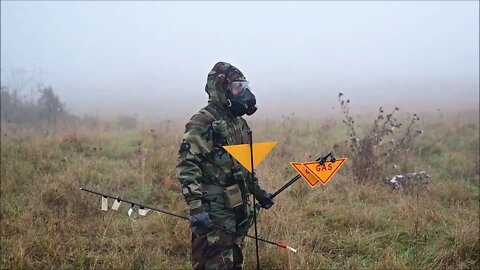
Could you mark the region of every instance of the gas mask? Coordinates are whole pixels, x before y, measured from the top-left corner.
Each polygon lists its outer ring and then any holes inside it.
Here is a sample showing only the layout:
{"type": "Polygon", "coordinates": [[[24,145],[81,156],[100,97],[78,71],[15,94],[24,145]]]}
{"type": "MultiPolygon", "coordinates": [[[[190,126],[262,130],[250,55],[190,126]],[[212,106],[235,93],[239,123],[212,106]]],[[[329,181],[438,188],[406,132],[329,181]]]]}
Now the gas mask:
{"type": "Polygon", "coordinates": [[[250,91],[249,86],[249,81],[233,81],[230,85],[227,96],[227,107],[231,113],[235,116],[243,116],[244,114],[251,115],[256,112],[257,108],[255,95],[250,91]]]}

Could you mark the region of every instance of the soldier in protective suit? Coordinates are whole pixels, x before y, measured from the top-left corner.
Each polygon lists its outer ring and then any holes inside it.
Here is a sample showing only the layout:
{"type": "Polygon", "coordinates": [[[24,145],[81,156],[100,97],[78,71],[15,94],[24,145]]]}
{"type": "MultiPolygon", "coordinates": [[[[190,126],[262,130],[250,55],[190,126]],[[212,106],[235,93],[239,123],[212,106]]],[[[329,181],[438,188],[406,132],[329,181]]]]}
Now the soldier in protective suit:
{"type": "Polygon", "coordinates": [[[270,194],[260,187],[256,178],[252,180],[245,168],[226,152],[222,146],[250,143],[246,132],[249,128],[246,121],[241,117],[245,114],[250,115],[256,111],[256,100],[248,85],[248,82],[240,70],[230,64],[223,62],[218,62],[208,74],[205,90],[209,95],[208,105],[202,109],[187,122],[179,152],[179,163],[177,167],[177,178],[181,184],[182,192],[189,207],[192,234],[191,255],[193,269],[243,269],[243,257],[242,250],[244,237],[213,228],[212,224],[245,235],[252,224],[253,206],[248,196],[253,193],[251,184],[255,184],[255,197],[262,208],[269,209],[274,203],[270,194]]]}

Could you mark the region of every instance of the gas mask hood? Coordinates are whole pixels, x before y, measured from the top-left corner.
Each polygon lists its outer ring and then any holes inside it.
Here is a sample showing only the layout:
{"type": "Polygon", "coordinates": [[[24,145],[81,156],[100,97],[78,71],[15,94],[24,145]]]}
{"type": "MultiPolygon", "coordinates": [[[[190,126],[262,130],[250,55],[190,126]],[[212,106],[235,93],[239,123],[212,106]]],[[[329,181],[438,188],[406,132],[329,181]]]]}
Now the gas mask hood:
{"type": "Polygon", "coordinates": [[[231,114],[236,117],[246,115],[252,115],[257,109],[255,97],[252,92],[248,82],[242,72],[234,66],[225,62],[217,62],[209,73],[207,78],[207,82],[205,89],[209,96],[209,104],[215,106],[219,111],[231,114]]]}
{"type": "Polygon", "coordinates": [[[235,81],[230,84],[228,93],[226,105],[230,112],[235,116],[242,116],[246,114],[250,116],[250,115],[254,114],[257,110],[256,100],[255,95],[251,92],[248,81],[235,81]]]}

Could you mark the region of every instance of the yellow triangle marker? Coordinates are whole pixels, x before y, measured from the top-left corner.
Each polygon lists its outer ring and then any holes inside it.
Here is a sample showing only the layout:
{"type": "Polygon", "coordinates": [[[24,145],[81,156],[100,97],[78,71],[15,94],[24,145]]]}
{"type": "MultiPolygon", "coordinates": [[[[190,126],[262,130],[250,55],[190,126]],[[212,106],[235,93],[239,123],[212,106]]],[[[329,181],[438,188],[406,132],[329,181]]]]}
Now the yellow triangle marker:
{"type": "MultiPolygon", "coordinates": [[[[242,144],[240,145],[223,146],[224,149],[231,155],[242,165],[250,172],[252,172],[251,165],[251,161],[250,144],[242,144]]],[[[268,154],[277,144],[276,140],[271,142],[255,143],[252,145],[253,151],[253,165],[255,169],[268,154]]]]}
{"type": "Polygon", "coordinates": [[[325,186],[332,177],[344,163],[347,158],[338,158],[335,162],[327,161],[322,165],[317,161],[311,162],[307,162],[303,163],[304,166],[314,175],[315,175],[318,180],[325,186]]]}
{"type": "Polygon", "coordinates": [[[319,179],[318,179],[311,173],[309,171],[301,162],[290,162],[290,164],[302,177],[310,186],[312,188],[316,187],[320,182],[319,179]]]}

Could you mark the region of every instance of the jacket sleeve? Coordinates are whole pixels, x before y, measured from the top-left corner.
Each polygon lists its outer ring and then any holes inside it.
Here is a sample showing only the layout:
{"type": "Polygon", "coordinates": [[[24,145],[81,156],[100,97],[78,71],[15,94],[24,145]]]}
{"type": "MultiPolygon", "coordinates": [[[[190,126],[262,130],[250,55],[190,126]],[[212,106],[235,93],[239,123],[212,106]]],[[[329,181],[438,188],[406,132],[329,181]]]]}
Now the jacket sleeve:
{"type": "Polygon", "coordinates": [[[176,176],[181,185],[185,200],[192,210],[198,208],[202,205],[201,202],[202,192],[200,186],[203,177],[202,166],[202,158],[204,154],[211,152],[213,146],[211,138],[211,119],[207,116],[203,114],[195,114],[187,123],[178,155],[178,160],[179,162],[176,168],[176,176]]]}

